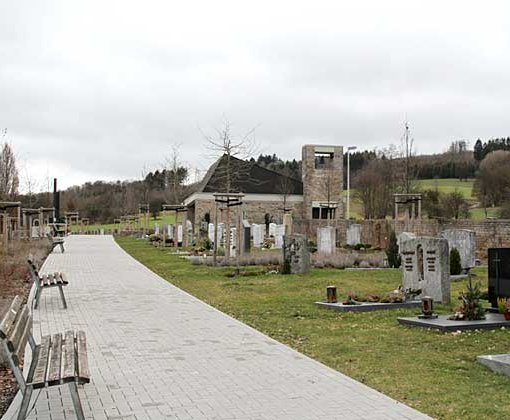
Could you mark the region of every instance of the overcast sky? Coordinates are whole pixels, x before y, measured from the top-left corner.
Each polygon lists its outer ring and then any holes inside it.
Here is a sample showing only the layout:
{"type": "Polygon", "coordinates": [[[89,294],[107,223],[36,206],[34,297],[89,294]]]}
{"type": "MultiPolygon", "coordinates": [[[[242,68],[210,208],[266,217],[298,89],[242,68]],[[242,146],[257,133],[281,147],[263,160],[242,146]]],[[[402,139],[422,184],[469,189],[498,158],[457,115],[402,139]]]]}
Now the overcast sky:
{"type": "Polygon", "coordinates": [[[210,165],[202,132],[212,135],[225,117],[231,122],[234,135],[242,135],[254,127],[259,152],[299,160],[303,143],[352,145],[370,149],[400,143],[405,119],[409,121],[418,154],[444,151],[451,140],[467,139],[471,146],[476,138],[510,136],[510,1],[308,1],[228,1],[49,1],[0,0],[0,127],[8,129],[7,138],[18,156],[22,181],[28,176],[38,181],[38,190],[47,188],[47,179],[58,177],[61,188],[89,181],[139,178],[145,168],[156,169],[170,153],[172,145],[179,144],[183,162],[202,171],[210,165]]]}

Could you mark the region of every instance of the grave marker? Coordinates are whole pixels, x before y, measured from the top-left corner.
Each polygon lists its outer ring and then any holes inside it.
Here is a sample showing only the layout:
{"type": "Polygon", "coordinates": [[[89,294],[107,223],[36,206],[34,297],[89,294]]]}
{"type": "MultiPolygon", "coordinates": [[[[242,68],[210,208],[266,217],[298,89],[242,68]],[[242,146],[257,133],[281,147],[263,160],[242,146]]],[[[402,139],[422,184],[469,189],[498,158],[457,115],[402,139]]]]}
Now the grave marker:
{"type": "Polygon", "coordinates": [[[352,224],[348,226],[346,234],[346,239],[347,245],[353,246],[361,243],[361,225],[359,224],[352,224]]]}
{"type": "Polygon", "coordinates": [[[331,227],[324,227],[322,228],[318,228],[317,233],[317,250],[319,254],[324,255],[332,255],[336,250],[336,232],[335,228],[331,227]]]}
{"type": "Polygon", "coordinates": [[[457,249],[460,255],[462,269],[467,270],[475,266],[476,237],[476,233],[474,231],[465,229],[449,229],[441,232],[440,236],[447,239],[450,249],[455,248],[457,249]]]}
{"type": "Polygon", "coordinates": [[[310,268],[310,255],[308,250],[306,237],[303,235],[293,234],[295,235],[284,235],[284,241],[283,248],[284,262],[289,265],[290,274],[301,274],[309,272],[310,268]]]}
{"type": "Polygon", "coordinates": [[[450,303],[450,278],[449,251],[448,242],[445,238],[422,237],[417,237],[402,242],[400,249],[403,271],[403,287],[405,290],[410,289],[421,289],[422,293],[418,297],[427,296],[432,297],[434,301],[446,304],[450,303]]]}

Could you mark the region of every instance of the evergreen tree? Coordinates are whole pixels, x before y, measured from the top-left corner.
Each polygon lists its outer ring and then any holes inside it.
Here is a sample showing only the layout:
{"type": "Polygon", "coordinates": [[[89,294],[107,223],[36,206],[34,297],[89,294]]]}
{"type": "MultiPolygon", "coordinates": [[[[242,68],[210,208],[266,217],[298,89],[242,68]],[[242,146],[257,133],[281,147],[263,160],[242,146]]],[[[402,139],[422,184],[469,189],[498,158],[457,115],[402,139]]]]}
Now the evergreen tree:
{"type": "Polygon", "coordinates": [[[479,162],[483,159],[483,145],[481,140],[479,139],[478,139],[475,144],[474,147],[474,159],[479,162]]]}
{"type": "Polygon", "coordinates": [[[450,252],[450,274],[453,275],[457,275],[461,273],[462,269],[461,264],[461,260],[459,252],[456,248],[452,248],[450,252]]]}
{"type": "Polygon", "coordinates": [[[395,232],[391,231],[389,240],[386,252],[389,267],[394,268],[399,268],[401,264],[401,258],[399,254],[399,249],[395,232]]]}

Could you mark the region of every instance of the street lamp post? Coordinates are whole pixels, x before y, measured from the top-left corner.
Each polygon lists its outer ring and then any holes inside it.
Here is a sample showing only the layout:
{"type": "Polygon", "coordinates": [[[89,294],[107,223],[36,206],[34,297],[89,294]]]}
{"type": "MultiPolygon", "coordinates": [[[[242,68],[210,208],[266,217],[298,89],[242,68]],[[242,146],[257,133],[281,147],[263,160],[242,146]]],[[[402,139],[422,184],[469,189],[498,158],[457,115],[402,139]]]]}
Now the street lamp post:
{"type": "Polygon", "coordinates": [[[350,218],[350,151],[352,150],[356,150],[358,146],[351,146],[347,147],[347,202],[346,219],[349,220],[350,218]]]}

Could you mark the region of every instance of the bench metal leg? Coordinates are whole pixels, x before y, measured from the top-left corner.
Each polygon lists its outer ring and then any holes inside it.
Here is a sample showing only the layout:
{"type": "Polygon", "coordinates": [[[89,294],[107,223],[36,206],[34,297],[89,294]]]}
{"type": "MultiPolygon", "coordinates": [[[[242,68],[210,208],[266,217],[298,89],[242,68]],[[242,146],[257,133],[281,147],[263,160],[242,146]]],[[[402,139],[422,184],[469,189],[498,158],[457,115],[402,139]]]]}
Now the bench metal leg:
{"type": "Polygon", "coordinates": [[[80,420],[84,420],[84,415],[79,396],[78,391],[77,384],[74,382],[70,382],[69,387],[76,415],[76,417],[80,420]]]}
{"type": "MultiPolygon", "coordinates": [[[[40,297],[42,292],[42,288],[40,286],[38,289],[37,287],[35,299],[34,309],[38,309],[40,300],[40,297]]],[[[35,280],[38,281],[40,280],[35,280]]]]}
{"type": "Polygon", "coordinates": [[[28,408],[30,404],[31,397],[33,389],[32,386],[27,386],[23,395],[21,406],[18,413],[18,420],[25,420],[26,418],[28,408]]]}
{"type": "Polygon", "coordinates": [[[60,295],[63,305],[64,309],[67,309],[67,306],[64,294],[62,285],[59,284],[58,287],[60,295]]]}

